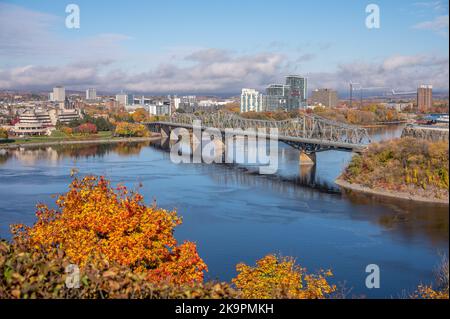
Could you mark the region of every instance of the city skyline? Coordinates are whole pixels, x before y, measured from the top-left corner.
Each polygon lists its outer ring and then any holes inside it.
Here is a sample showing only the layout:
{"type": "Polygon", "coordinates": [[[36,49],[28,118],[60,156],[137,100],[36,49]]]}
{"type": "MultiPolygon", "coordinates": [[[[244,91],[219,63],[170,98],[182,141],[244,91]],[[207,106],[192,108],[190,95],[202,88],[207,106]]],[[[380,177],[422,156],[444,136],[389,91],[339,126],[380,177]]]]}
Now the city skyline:
{"type": "Polygon", "coordinates": [[[66,89],[83,91],[92,87],[98,91],[164,94],[173,93],[221,94],[238,95],[243,87],[251,87],[262,91],[268,84],[280,82],[285,74],[299,74],[308,78],[309,90],[326,87],[348,92],[348,81],[360,82],[365,86],[383,86],[401,90],[413,90],[422,84],[431,84],[436,92],[448,91],[448,1],[397,2],[379,1],[381,25],[379,29],[368,29],[365,25],[367,1],[359,1],[349,9],[331,1],[321,3],[285,1],[281,4],[259,4],[250,0],[244,4],[231,1],[212,4],[206,2],[165,4],[137,2],[132,4],[108,6],[104,4],[77,1],[80,11],[80,29],[68,29],[64,24],[66,3],[55,4],[49,1],[30,3],[23,1],[1,1],[0,6],[0,89],[48,90],[57,85],[63,85],[66,89]],[[217,21],[218,11],[224,19],[217,21]],[[121,18],[125,23],[117,23],[121,18]]]}

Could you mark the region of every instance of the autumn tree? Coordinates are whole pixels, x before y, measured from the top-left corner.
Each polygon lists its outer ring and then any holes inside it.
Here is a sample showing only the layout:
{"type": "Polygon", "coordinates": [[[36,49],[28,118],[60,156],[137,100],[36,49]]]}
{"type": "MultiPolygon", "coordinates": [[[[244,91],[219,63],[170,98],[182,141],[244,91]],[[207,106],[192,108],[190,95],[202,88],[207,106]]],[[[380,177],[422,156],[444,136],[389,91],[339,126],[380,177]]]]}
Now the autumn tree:
{"type": "Polygon", "coordinates": [[[138,108],[132,113],[132,117],[135,123],[136,122],[145,122],[147,119],[148,121],[149,116],[148,112],[143,108],[138,108]]]}
{"type": "Polygon", "coordinates": [[[6,139],[8,138],[8,134],[7,130],[6,130],[2,128],[0,128],[0,139],[6,139]]]}
{"type": "Polygon", "coordinates": [[[182,223],[175,211],[169,211],[152,206],[146,206],[141,195],[137,192],[129,191],[125,186],[111,187],[109,181],[102,177],[88,176],[81,179],[74,178],[67,193],[60,196],[56,201],[57,208],[53,209],[45,205],[37,205],[37,222],[31,227],[20,225],[13,227],[14,241],[28,242],[29,246],[43,251],[62,248],[72,262],[83,268],[93,259],[98,258],[130,267],[135,273],[145,273],[147,279],[156,283],[188,284],[203,281],[203,274],[208,268],[199,256],[195,244],[187,241],[179,245],[173,235],[175,227],[182,223]]]}
{"type": "Polygon", "coordinates": [[[234,113],[240,113],[240,103],[238,102],[229,102],[231,103],[227,103],[224,107],[225,110],[234,113]]]}
{"type": "Polygon", "coordinates": [[[412,298],[417,299],[449,299],[449,261],[447,255],[441,255],[441,262],[439,266],[435,272],[435,277],[436,281],[434,285],[419,285],[416,291],[412,296],[412,298]]]}
{"type": "Polygon", "coordinates": [[[150,135],[150,133],[146,127],[145,125],[126,122],[120,122],[116,124],[115,134],[119,136],[134,137],[146,137],[150,135]]]}
{"type": "Polygon", "coordinates": [[[316,274],[308,274],[305,269],[295,264],[295,260],[290,257],[278,257],[274,255],[268,255],[256,262],[256,266],[252,267],[242,263],[238,264],[236,267],[238,274],[232,281],[241,292],[243,298],[259,299],[276,298],[311,299],[320,299],[328,297],[336,290],[335,286],[328,283],[326,278],[332,276],[331,271],[321,271],[316,274]]]}
{"type": "Polygon", "coordinates": [[[97,127],[95,124],[91,123],[84,123],[73,129],[74,132],[79,133],[84,135],[95,134],[97,133],[97,127]]]}

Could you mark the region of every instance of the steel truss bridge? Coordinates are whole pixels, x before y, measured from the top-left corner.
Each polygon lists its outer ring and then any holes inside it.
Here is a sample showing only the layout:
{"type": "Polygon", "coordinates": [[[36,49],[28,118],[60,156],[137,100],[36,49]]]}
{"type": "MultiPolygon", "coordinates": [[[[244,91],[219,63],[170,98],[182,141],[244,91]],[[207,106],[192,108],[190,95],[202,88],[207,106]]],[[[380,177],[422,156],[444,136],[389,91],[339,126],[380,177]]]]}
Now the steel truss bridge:
{"type": "Polygon", "coordinates": [[[143,123],[153,132],[160,133],[170,136],[170,132],[176,128],[180,128],[193,129],[195,120],[201,121],[201,129],[214,128],[220,130],[223,135],[227,129],[227,134],[244,135],[242,131],[264,129],[277,128],[278,132],[277,139],[307,154],[331,150],[347,151],[352,152],[363,152],[371,141],[366,129],[357,126],[349,125],[326,119],[317,115],[303,114],[296,118],[279,121],[247,119],[230,112],[206,112],[201,114],[175,113],[166,121],[143,123]]]}

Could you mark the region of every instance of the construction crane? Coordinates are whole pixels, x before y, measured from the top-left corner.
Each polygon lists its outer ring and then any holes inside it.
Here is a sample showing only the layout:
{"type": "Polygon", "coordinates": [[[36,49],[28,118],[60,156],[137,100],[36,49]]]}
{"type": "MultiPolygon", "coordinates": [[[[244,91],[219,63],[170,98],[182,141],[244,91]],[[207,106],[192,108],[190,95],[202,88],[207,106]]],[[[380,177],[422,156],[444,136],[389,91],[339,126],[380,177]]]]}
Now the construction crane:
{"type": "Polygon", "coordinates": [[[360,92],[360,105],[362,108],[363,94],[363,90],[386,90],[391,88],[383,87],[361,87],[363,86],[359,83],[355,83],[351,81],[350,80],[349,86],[350,84],[350,108],[352,108],[353,100],[353,91],[355,90],[359,90],[360,92]],[[357,86],[356,88],[354,87],[357,86]]]}
{"type": "Polygon", "coordinates": [[[393,89],[391,91],[393,96],[394,95],[408,95],[417,94],[417,91],[411,91],[407,92],[409,91],[403,92],[397,92],[393,89]]]}

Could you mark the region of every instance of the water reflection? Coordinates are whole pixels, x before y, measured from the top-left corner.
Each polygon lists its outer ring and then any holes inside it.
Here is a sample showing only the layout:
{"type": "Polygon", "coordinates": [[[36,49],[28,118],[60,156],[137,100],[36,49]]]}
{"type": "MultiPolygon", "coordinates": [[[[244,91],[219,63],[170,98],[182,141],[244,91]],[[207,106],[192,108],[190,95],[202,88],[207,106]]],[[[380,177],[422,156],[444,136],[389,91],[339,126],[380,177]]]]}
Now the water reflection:
{"type": "Polygon", "coordinates": [[[134,143],[92,144],[64,144],[45,147],[37,147],[9,149],[0,149],[0,164],[4,164],[9,160],[13,159],[27,165],[32,165],[39,161],[57,162],[68,158],[76,160],[83,158],[101,158],[111,153],[114,153],[120,156],[127,157],[131,155],[139,155],[143,147],[151,145],[148,142],[138,142],[134,143]]]}
{"type": "Polygon", "coordinates": [[[249,189],[260,189],[273,194],[277,194],[289,197],[292,201],[286,201],[284,207],[278,206],[277,215],[268,216],[265,212],[257,207],[251,216],[238,214],[235,216],[231,213],[225,216],[230,219],[249,220],[263,222],[274,221],[288,223],[302,217],[299,213],[316,213],[333,214],[337,212],[342,217],[346,216],[351,219],[370,222],[383,227],[391,235],[406,241],[412,241],[425,238],[429,241],[431,245],[448,243],[449,237],[449,216],[447,207],[443,205],[437,205],[426,203],[416,203],[400,200],[358,193],[346,192],[342,193],[336,186],[330,184],[326,181],[309,183],[311,177],[304,178],[300,176],[294,177],[285,177],[277,175],[260,175],[256,172],[244,167],[229,165],[198,165],[197,169],[201,174],[208,175],[216,184],[226,186],[231,189],[237,186],[243,186],[249,189]],[[349,202],[342,210],[343,201],[349,202]],[[328,211],[324,211],[323,205],[328,205],[328,211]]]}
{"type": "MultiPolygon", "coordinates": [[[[423,236],[429,240],[432,245],[449,243],[449,221],[448,206],[442,204],[420,203],[399,199],[393,199],[369,194],[365,194],[349,191],[343,191],[343,197],[354,205],[365,207],[361,211],[364,217],[381,226],[392,231],[396,235],[410,241],[418,237],[423,236]]],[[[359,219],[362,214],[351,214],[349,217],[359,219]]]]}

